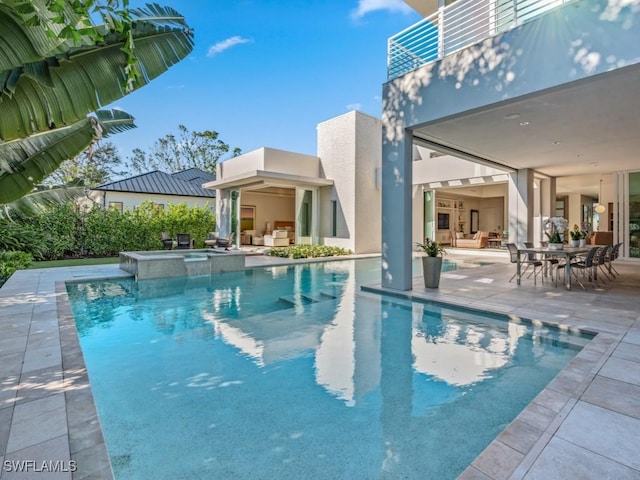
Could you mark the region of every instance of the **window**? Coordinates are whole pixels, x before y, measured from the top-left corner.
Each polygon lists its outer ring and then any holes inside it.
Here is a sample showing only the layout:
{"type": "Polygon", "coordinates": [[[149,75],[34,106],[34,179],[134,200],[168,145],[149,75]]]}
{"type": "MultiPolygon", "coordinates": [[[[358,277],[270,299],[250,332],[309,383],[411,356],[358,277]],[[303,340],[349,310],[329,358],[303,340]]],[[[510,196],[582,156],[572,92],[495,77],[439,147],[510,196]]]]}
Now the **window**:
{"type": "Polygon", "coordinates": [[[337,201],[332,199],[331,204],[331,234],[329,234],[333,237],[337,237],[337,201]]]}
{"type": "Polygon", "coordinates": [[[123,212],[123,202],[109,202],[108,207],[110,209],[116,210],[121,213],[123,212]]]}

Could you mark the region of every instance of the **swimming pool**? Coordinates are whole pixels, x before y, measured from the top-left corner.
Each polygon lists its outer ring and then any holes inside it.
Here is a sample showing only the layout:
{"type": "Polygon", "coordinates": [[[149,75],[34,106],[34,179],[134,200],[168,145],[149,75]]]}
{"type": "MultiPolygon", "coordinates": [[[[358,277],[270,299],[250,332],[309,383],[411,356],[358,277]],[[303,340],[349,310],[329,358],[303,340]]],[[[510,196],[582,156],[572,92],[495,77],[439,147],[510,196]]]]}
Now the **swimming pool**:
{"type": "Polygon", "coordinates": [[[358,284],[379,280],[379,258],[257,269],[211,276],[135,282],[131,280],[69,284],[68,291],[105,436],[117,478],[359,479],[380,478],[455,478],[577,353],[589,339],[548,328],[511,323],[497,316],[479,316],[474,312],[359,293],[358,284]]]}

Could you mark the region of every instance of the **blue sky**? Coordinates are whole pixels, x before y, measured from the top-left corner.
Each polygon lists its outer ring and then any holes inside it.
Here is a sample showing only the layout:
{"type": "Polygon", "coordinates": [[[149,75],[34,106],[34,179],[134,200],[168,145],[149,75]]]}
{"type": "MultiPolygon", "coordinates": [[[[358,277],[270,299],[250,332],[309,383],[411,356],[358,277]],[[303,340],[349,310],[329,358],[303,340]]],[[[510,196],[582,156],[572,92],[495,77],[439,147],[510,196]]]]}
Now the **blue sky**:
{"type": "MultiPolygon", "coordinates": [[[[126,159],[135,146],[147,151],[155,140],[169,133],[176,133],[179,123],[194,131],[215,130],[222,140],[247,152],[263,146],[309,154],[316,154],[316,124],[354,109],[379,117],[381,113],[381,90],[386,78],[386,42],[389,37],[418,21],[420,17],[400,0],[157,0],[162,5],[171,6],[184,15],[188,24],[195,29],[195,47],[191,55],[143,88],[108,106],[122,109],[136,117],[137,129],[110,137],[126,159]]],[[[139,6],[147,2],[132,0],[131,6],[139,6]]]]}

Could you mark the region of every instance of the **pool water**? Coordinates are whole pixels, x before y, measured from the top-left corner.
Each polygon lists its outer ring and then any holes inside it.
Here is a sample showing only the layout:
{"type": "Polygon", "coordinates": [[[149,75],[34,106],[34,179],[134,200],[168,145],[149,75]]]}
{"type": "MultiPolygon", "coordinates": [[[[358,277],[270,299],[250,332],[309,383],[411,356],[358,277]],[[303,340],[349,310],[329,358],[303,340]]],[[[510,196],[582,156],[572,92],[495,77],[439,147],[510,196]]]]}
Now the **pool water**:
{"type": "Polygon", "coordinates": [[[503,318],[424,303],[416,303],[359,292],[359,284],[377,282],[381,273],[379,258],[255,269],[203,277],[140,281],[124,280],[69,284],[68,291],[115,475],[119,479],[159,478],[282,479],[454,479],[579,351],[589,338],[547,328],[512,323],[503,318]]]}

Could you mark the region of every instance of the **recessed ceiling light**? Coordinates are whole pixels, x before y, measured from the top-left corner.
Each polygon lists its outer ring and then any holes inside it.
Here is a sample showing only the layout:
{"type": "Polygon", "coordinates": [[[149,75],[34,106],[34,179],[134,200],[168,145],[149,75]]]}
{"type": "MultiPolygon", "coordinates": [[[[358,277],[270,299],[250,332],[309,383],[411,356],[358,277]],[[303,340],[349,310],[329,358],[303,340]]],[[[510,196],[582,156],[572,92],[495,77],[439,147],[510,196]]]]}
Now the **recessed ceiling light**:
{"type": "Polygon", "coordinates": [[[526,126],[530,124],[528,121],[522,121],[521,123],[520,121],[520,126],[526,126]]]}
{"type": "Polygon", "coordinates": [[[505,119],[515,119],[520,117],[520,114],[516,113],[511,113],[504,116],[505,119]]]}

